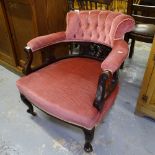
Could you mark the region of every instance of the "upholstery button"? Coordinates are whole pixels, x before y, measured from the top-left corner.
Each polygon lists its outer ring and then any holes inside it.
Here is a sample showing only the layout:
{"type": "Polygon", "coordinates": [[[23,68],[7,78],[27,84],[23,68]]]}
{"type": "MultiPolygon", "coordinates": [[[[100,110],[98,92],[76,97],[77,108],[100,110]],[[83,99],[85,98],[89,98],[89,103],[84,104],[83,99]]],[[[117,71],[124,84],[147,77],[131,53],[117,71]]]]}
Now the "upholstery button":
{"type": "Polygon", "coordinates": [[[76,34],[74,34],[74,38],[76,38],[76,34]]]}
{"type": "Polygon", "coordinates": [[[105,27],[103,27],[105,26],[101,27],[101,31],[104,32],[105,31],[105,27]]]}
{"type": "Polygon", "coordinates": [[[88,22],[87,26],[89,29],[90,24],[88,22]]]}
{"type": "Polygon", "coordinates": [[[81,36],[82,36],[83,38],[84,34],[83,32],[81,36]]]}

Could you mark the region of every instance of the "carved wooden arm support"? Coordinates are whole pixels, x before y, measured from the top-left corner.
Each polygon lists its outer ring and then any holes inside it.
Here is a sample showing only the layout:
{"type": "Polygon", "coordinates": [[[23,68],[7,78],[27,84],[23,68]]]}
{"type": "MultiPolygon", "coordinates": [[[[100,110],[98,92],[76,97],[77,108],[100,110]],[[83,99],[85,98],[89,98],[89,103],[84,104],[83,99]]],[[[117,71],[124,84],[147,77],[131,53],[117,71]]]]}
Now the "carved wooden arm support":
{"type": "Polygon", "coordinates": [[[32,51],[30,47],[26,46],[24,49],[24,50],[26,53],[26,64],[24,66],[23,70],[23,74],[26,75],[30,74],[32,71],[31,66],[33,59],[33,55],[32,51]]]}
{"type": "Polygon", "coordinates": [[[113,74],[109,71],[106,71],[102,73],[99,78],[98,83],[96,94],[96,97],[93,104],[96,109],[100,111],[102,110],[104,106],[104,102],[106,99],[111,93],[117,84],[118,82],[118,73],[116,72],[112,75],[113,74]]]}

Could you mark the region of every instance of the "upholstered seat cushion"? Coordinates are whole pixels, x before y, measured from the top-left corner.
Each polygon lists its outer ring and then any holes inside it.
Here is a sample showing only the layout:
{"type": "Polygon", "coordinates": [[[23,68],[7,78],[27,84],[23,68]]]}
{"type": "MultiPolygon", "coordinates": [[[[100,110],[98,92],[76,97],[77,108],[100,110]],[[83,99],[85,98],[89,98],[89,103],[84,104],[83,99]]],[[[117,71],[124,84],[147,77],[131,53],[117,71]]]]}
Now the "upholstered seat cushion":
{"type": "Polygon", "coordinates": [[[30,101],[35,105],[47,113],[65,121],[74,124],[90,129],[94,127],[106,113],[109,110],[113,103],[115,98],[118,91],[118,86],[113,92],[111,96],[107,99],[106,104],[102,112],[98,112],[93,106],[93,102],[95,98],[96,90],[98,82],[99,75],[101,74],[101,63],[95,60],[86,58],[68,58],[70,59],[65,59],[57,62],[24,77],[20,78],[17,82],[17,86],[20,92],[30,101]]]}
{"type": "Polygon", "coordinates": [[[142,36],[146,36],[151,37],[153,38],[155,33],[155,25],[153,24],[136,24],[136,25],[133,31],[131,32],[142,36]]]}

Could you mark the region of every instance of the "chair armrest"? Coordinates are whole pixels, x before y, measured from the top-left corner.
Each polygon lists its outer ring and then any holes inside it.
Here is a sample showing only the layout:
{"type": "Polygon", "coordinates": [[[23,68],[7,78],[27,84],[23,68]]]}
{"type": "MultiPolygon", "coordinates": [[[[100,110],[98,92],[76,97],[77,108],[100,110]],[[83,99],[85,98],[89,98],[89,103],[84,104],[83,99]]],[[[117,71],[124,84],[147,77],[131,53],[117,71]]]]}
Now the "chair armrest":
{"type": "Polygon", "coordinates": [[[123,40],[116,40],[114,43],[114,45],[111,52],[110,53],[104,61],[102,62],[101,67],[104,73],[104,71],[109,71],[113,74],[115,71],[119,69],[121,65],[124,61],[128,55],[128,44],[123,40]]]}
{"type": "Polygon", "coordinates": [[[51,45],[62,41],[66,39],[66,33],[64,32],[56,32],[58,33],[53,33],[48,35],[42,36],[37,37],[29,41],[27,44],[28,47],[31,48],[32,52],[36,51],[51,45]]]}

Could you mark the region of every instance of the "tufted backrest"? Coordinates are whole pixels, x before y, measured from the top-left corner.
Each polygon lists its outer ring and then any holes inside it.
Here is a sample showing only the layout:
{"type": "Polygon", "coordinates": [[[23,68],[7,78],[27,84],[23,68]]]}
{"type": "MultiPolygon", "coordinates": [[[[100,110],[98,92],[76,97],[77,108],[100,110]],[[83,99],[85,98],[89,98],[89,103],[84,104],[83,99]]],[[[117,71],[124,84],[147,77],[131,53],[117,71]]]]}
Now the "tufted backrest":
{"type": "Polygon", "coordinates": [[[124,39],[123,38],[125,33],[131,31],[133,28],[135,24],[134,19],[130,16],[120,13],[118,13],[110,11],[105,11],[94,10],[90,11],[72,11],[67,14],[67,22],[66,35],[66,39],[71,40],[90,41],[105,44],[112,47],[113,45],[114,40],[124,39]]]}

